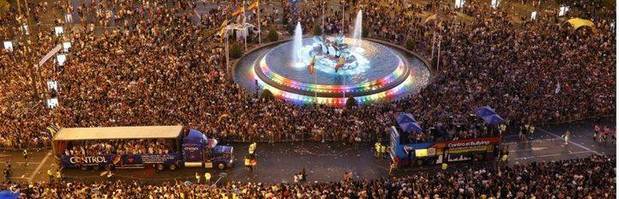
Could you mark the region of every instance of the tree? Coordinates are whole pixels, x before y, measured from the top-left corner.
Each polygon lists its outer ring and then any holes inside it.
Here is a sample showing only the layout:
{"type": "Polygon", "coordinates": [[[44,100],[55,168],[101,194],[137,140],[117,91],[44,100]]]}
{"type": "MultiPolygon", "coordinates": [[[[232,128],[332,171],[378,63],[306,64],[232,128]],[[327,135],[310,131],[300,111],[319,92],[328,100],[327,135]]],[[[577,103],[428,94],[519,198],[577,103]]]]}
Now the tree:
{"type": "Polygon", "coordinates": [[[243,50],[239,44],[233,43],[230,47],[230,56],[232,59],[236,59],[240,58],[243,54],[243,50]]]}
{"type": "Polygon", "coordinates": [[[320,24],[316,23],[313,28],[313,34],[316,35],[322,35],[322,30],[320,24]]]}
{"type": "Polygon", "coordinates": [[[273,28],[271,28],[268,33],[267,38],[268,41],[273,42],[278,40],[278,35],[277,31],[273,28]]]}
{"type": "Polygon", "coordinates": [[[414,39],[408,39],[405,44],[406,49],[410,50],[414,50],[416,47],[416,41],[415,43],[414,39]]]}
{"type": "Polygon", "coordinates": [[[357,100],[353,97],[349,97],[346,102],[346,107],[348,108],[352,108],[358,105],[357,100]]]}
{"type": "Polygon", "coordinates": [[[289,22],[287,17],[283,17],[282,22],[283,25],[288,25],[288,21],[289,22]]]}
{"type": "Polygon", "coordinates": [[[274,95],[272,93],[269,89],[264,89],[261,95],[261,98],[266,100],[269,101],[274,99],[274,95]]]}

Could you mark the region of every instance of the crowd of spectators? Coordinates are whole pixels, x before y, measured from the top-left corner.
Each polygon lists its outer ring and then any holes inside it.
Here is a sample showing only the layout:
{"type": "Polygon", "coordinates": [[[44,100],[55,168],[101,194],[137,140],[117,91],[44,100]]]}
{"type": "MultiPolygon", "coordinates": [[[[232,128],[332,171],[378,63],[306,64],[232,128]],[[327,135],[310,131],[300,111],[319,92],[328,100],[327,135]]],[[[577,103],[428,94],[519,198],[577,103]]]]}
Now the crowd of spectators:
{"type": "Polygon", "coordinates": [[[600,156],[593,156],[588,158],[549,162],[542,162],[523,165],[495,167],[462,167],[445,170],[416,172],[412,175],[379,179],[349,179],[336,182],[312,182],[310,175],[307,182],[266,184],[260,183],[231,181],[212,186],[203,182],[199,184],[181,180],[154,185],[118,180],[92,183],[78,182],[69,180],[60,182],[27,184],[11,183],[2,183],[0,188],[18,192],[23,198],[330,198],[489,198],[591,198],[615,198],[616,183],[615,185],[615,158],[600,156]]]}
{"type": "Polygon", "coordinates": [[[171,145],[164,140],[147,140],[142,139],[138,140],[115,140],[106,142],[98,141],[85,141],[81,143],[71,143],[73,144],[64,151],[65,156],[85,156],[108,155],[110,154],[123,155],[157,154],[168,154],[172,149],[171,145]]]}
{"type": "MultiPolygon", "coordinates": [[[[438,141],[455,140],[460,140],[484,137],[501,137],[506,131],[507,125],[500,125],[496,126],[480,124],[450,124],[448,125],[440,125],[434,126],[428,129],[424,132],[410,132],[406,134],[406,140],[401,143],[417,143],[438,141]]],[[[400,132],[403,131],[399,128],[400,132]]]]}
{"type": "Polygon", "coordinates": [[[614,144],[616,141],[616,129],[611,127],[594,125],[594,130],[593,139],[598,142],[603,143],[610,143],[614,144]]]}
{"type": "MultiPolygon", "coordinates": [[[[404,111],[413,113],[424,129],[446,125],[475,123],[469,116],[477,107],[487,105],[496,108],[499,115],[515,124],[561,122],[614,114],[615,109],[614,80],[615,73],[614,34],[610,27],[611,18],[595,17],[595,32],[587,28],[573,30],[551,13],[540,16],[538,20],[514,23],[506,10],[493,10],[486,4],[469,3],[460,11],[472,17],[472,21],[459,20],[455,10],[447,4],[438,2],[405,5],[397,1],[364,1],[348,2],[344,10],[364,9],[364,28],[368,36],[402,45],[413,42],[413,49],[431,59],[432,82],[419,93],[395,102],[345,109],[317,106],[298,106],[261,99],[252,91],[245,91],[230,80],[224,59],[223,47],[215,33],[224,20],[237,7],[232,3],[218,6],[207,12],[199,11],[201,1],[147,1],[99,1],[63,9],[76,13],[70,32],[64,37],[73,42],[64,67],[58,67],[52,61],[35,68],[33,58],[41,57],[60,41],[49,30],[31,34],[29,42],[20,42],[13,52],[0,51],[0,84],[4,91],[0,98],[0,144],[6,148],[41,147],[49,144],[50,135],[45,128],[54,122],[64,127],[129,126],[142,125],[184,125],[201,130],[210,136],[232,141],[334,140],[352,142],[356,140],[371,141],[381,136],[386,128],[394,124],[394,114],[404,111]],[[54,109],[45,109],[45,80],[58,80],[60,106],[54,109]],[[429,21],[418,13],[436,13],[439,18],[429,21]]],[[[325,32],[332,33],[349,30],[356,12],[347,12],[343,24],[340,10],[331,6],[302,6],[283,1],[282,16],[292,25],[297,18],[308,30],[321,23],[320,16],[325,8],[325,32]]],[[[263,22],[263,30],[277,27],[278,12],[262,12],[263,22]]],[[[17,24],[12,20],[2,20],[2,27],[13,27],[17,24]]],[[[594,13],[614,13],[602,6],[594,13]]],[[[461,131],[468,138],[478,131],[461,131]]],[[[582,13],[592,13],[590,9],[582,9],[582,13]]],[[[4,30],[11,31],[19,32],[19,28],[4,30]]]]}

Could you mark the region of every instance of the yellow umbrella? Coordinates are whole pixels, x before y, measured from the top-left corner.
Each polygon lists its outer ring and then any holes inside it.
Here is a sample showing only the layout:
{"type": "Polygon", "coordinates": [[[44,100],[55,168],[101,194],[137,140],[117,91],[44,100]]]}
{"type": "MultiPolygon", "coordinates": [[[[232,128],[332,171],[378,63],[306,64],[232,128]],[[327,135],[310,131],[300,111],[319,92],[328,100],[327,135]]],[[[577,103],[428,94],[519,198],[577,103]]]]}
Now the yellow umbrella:
{"type": "Polygon", "coordinates": [[[584,26],[591,27],[592,29],[594,28],[594,24],[592,21],[580,18],[573,18],[566,21],[575,29],[575,30],[580,28],[584,26]]]}

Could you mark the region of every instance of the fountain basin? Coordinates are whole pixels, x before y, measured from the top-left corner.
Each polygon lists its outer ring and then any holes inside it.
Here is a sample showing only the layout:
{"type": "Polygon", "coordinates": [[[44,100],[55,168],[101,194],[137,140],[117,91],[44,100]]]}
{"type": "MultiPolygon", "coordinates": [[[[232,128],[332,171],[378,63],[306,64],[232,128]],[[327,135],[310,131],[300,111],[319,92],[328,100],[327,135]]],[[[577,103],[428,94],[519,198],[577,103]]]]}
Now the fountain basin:
{"type": "MultiPolygon", "coordinates": [[[[314,63],[314,73],[308,71],[308,65],[312,60],[309,51],[316,42],[315,38],[304,38],[303,43],[303,49],[300,53],[301,63],[290,59],[292,41],[280,43],[268,44],[250,52],[240,59],[235,68],[235,81],[240,85],[250,91],[258,92],[263,89],[268,89],[277,97],[295,104],[323,104],[338,107],[345,105],[347,98],[353,97],[361,104],[369,104],[377,102],[388,102],[417,92],[428,83],[430,75],[426,62],[412,53],[389,44],[366,40],[357,41],[358,48],[354,53],[360,63],[357,67],[338,71],[334,70],[331,65],[314,63]]],[[[350,38],[345,38],[344,42],[350,44],[356,41],[350,38]]]]}

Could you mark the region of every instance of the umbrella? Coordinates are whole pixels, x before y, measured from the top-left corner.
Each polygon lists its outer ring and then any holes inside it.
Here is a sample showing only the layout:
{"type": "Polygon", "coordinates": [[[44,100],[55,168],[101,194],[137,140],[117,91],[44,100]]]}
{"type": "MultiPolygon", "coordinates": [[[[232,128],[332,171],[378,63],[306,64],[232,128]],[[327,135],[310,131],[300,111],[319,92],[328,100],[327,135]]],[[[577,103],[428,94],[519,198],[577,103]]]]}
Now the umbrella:
{"type": "Polygon", "coordinates": [[[416,122],[416,121],[413,116],[412,114],[408,113],[401,113],[397,116],[396,120],[398,124],[403,123],[412,122],[416,122]]]}
{"type": "Polygon", "coordinates": [[[483,117],[481,118],[484,120],[486,124],[495,125],[502,123],[504,120],[503,118],[496,114],[492,115],[491,115],[483,117]]]}
{"type": "Polygon", "coordinates": [[[584,26],[587,27],[593,28],[595,27],[594,23],[590,20],[588,20],[580,18],[574,18],[567,20],[567,24],[568,22],[575,30],[579,28],[584,26]]]}
{"type": "Polygon", "coordinates": [[[484,107],[479,107],[476,111],[477,116],[482,117],[488,116],[496,114],[495,110],[489,106],[482,106],[484,107]]]}
{"type": "Polygon", "coordinates": [[[406,132],[420,132],[423,130],[422,129],[418,123],[410,113],[401,113],[397,116],[396,120],[401,129],[406,132]]]}
{"type": "Polygon", "coordinates": [[[405,129],[402,129],[406,132],[422,132],[423,130],[417,122],[412,122],[414,123],[410,123],[405,129]]]}

